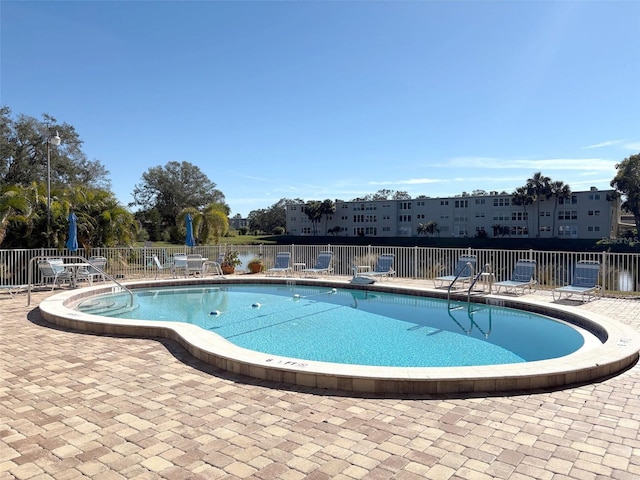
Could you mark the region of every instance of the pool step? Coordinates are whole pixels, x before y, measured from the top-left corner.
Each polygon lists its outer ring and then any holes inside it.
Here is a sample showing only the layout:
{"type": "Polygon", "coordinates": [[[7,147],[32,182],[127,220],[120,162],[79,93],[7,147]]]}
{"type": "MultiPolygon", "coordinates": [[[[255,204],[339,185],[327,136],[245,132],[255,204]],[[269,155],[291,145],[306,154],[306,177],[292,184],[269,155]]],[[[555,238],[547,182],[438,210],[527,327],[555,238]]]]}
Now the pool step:
{"type": "Polygon", "coordinates": [[[78,305],[77,309],[82,312],[97,315],[115,315],[128,312],[138,307],[134,304],[133,308],[126,303],[120,303],[112,300],[100,299],[93,299],[84,302],[78,305]]]}

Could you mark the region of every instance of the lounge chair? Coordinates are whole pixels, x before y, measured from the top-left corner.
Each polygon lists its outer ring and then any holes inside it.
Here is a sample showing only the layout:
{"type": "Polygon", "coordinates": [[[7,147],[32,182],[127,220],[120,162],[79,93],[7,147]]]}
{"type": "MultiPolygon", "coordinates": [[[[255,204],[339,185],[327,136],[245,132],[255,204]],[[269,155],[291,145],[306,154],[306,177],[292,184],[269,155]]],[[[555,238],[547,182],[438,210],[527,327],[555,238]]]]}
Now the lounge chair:
{"type": "Polygon", "coordinates": [[[516,262],[515,267],[509,280],[500,281],[493,284],[496,288],[496,295],[503,287],[506,293],[516,293],[519,289],[524,295],[524,291],[527,287],[530,292],[537,283],[535,279],[536,264],[536,260],[529,260],[521,259],[516,262]]]}
{"type": "Polygon", "coordinates": [[[300,271],[306,276],[310,274],[330,274],[333,270],[331,264],[333,256],[333,253],[329,251],[324,251],[319,253],[316,262],[312,268],[305,268],[300,271]]]}
{"type": "Polygon", "coordinates": [[[0,292],[7,292],[10,296],[12,298],[19,292],[28,288],[28,285],[0,285],[0,292]]]}
{"type": "Polygon", "coordinates": [[[470,281],[476,269],[477,261],[477,257],[474,255],[462,255],[457,261],[456,266],[452,275],[447,275],[434,278],[434,284],[437,288],[441,288],[446,283],[448,287],[453,287],[455,283],[466,283],[470,281]],[[439,281],[440,285],[436,285],[439,281]]]}
{"type": "Polygon", "coordinates": [[[389,277],[395,274],[394,265],[395,255],[391,254],[383,254],[378,257],[374,270],[368,271],[363,272],[355,275],[359,277],[361,276],[370,277],[389,277]]]}
{"type": "Polygon", "coordinates": [[[278,252],[276,255],[274,267],[267,269],[266,274],[269,275],[284,274],[285,276],[293,271],[291,265],[291,252],[278,252]]]}
{"type": "Polygon", "coordinates": [[[52,291],[56,285],[60,285],[62,281],[66,281],[73,285],[74,281],[73,274],[65,269],[64,264],[62,259],[54,259],[48,260],[39,261],[37,265],[45,286],[50,282],[52,285],[52,291]]]}
{"type": "Polygon", "coordinates": [[[598,282],[600,267],[599,261],[592,261],[580,260],[575,266],[571,284],[553,289],[552,293],[554,301],[561,299],[563,294],[567,298],[576,295],[580,295],[583,302],[594,298],[594,293],[600,289],[598,282]]]}

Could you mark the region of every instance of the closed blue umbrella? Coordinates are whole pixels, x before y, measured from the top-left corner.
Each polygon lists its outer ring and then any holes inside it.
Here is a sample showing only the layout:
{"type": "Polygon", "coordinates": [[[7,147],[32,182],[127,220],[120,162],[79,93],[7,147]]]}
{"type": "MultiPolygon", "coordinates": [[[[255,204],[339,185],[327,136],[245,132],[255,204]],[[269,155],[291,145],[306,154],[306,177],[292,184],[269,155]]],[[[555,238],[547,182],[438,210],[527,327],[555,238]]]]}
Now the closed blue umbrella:
{"type": "Polygon", "coordinates": [[[196,242],[195,243],[195,239],[193,235],[193,227],[192,218],[190,214],[187,214],[185,218],[186,230],[186,236],[185,245],[189,247],[194,247],[196,242]]]}
{"type": "Polygon", "coordinates": [[[69,250],[74,252],[78,250],[77,227],[77,218],[75,214],[71,212],[68,218],[69,222],[69,226],[68,239],[66,243],[66,246],[69,250]]]}

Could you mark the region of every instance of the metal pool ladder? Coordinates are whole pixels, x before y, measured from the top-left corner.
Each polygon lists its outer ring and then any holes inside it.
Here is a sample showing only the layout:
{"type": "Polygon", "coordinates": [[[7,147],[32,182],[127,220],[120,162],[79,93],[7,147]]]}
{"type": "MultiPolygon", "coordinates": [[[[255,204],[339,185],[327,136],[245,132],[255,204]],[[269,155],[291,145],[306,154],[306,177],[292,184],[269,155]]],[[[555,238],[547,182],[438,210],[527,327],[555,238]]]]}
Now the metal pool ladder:
{"type": "MultiPolygon", "coordinates": [[[[135,307],[134,306],[134,294],[130,289],[123,285],[116,279],[112,276],[107,273],[102,269],[94,265],[94,268],[107,278],[116,284],[120,288],[128,293],[130,298],[131,304],[131,308],[135,307]]],[[[48,256],[38,256],[31,259],[29,263],[28,272],[28,286],[27,305],[30,306],[31,294],[31,289],[33,278],[33,268],[34,262],[40,259],[51,258],[48,256]]],[[[82,262],[92,264],[89,260],[82,256],[68,256],[67,259],[74,259],[79,260],[82,262]]]]}

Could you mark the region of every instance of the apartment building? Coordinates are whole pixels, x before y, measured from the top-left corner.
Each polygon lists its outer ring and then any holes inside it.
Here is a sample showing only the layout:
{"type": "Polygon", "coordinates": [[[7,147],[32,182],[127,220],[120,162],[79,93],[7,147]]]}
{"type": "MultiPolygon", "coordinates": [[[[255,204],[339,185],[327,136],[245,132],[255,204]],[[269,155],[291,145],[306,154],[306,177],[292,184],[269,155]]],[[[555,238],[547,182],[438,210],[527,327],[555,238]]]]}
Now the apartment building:
{"type": "Polygon", "coordinates": [[[305,212],[305,204],[287,205],[286,222],[287,232],[292,235],[309,236],[331,234],[339,236],[396,237],[438,236],[443,237],[482,237],[599,239],[605,237],[616,238],[620,215],[620,201],[614,190],[599,190],[593,187],[587,191],[573,192],[569,199],[543,199],[526,207],[514,204],[512,194],[494,192],[484,195],[467,195],[438,198],[418,198],[409,200],[335,201],[335,213],[322,216],[319,222],[312,222],[305,212]]]}

